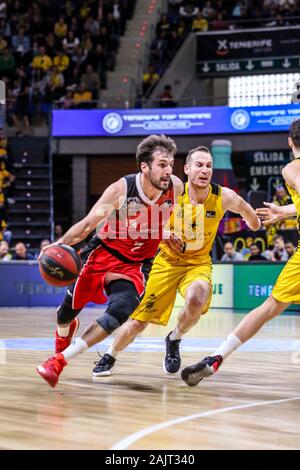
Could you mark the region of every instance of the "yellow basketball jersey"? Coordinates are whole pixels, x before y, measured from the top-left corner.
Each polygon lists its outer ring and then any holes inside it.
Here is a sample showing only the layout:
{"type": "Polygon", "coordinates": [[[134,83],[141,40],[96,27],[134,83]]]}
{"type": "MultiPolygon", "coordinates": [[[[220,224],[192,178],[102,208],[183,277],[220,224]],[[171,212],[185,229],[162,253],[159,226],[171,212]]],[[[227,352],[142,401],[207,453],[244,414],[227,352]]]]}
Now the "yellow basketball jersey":
{"type": "Polygon", "coordinates": [[[222,206],[222,187],[211,182],[208,196],[203,204],[191,204],[188,192],[188,183],[186,183],[184,192],[174,209],[168,225],[166,229],[170,231],[183,240],[185,247],[182,253],[173,253],[162,243],[160,247],[162,252],[168,256],[177,259],[179,264],[181,262],[194,265],[205,262],[210,260],[210,252],[218,229],[219,223],[224,214],[222,206]]]}
{"type": "MultiPolygon", "coordinates": [[[[299,234],[300,232],[300,194],[293,188],[286,183],[285,183],[290,195],[292,199],[292,201],[295,206],[297,214],[297,227],[299,234]]],[[[300,165],[300,160],[298,160],[299,162],[300,165]]]]}

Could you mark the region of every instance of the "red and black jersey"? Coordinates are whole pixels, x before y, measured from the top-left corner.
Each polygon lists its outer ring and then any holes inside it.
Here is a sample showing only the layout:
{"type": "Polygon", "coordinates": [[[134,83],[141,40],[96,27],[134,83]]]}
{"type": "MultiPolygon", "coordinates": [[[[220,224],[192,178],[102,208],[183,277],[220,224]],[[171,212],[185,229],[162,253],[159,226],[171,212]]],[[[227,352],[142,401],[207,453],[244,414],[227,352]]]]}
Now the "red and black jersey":
{"type": "Polygon", "coordinates": [[[168,221],[174,205],[174,189],[172,179],[169,187],[166,191],[162,191],[155,200],[149,200],[142,190],[140,180],[141,174],[128,175],[124,177],[127,187],[125,202],[119,210],[114,210],[105,223],[98,231],[89,244],[95,249],[97,245],[101,245],[108,251],[122,261],[132,263],[140,263],[154,257],[156,253],[162,237],[164,227],[168,221]]]}

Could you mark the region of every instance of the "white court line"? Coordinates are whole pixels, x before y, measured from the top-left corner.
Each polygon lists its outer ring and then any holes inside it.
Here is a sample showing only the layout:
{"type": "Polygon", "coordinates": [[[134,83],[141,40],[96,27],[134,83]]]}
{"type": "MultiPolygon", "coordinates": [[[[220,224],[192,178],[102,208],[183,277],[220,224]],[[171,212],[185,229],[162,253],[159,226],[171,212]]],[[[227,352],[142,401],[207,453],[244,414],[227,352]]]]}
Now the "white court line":
{"type": "Polygon", "coordinates": [[[207,417],[215,415],[232,411],[256,407],[299,400],[300,400],[300,396],[298,397],[290,398],[268,401],[257,403],[253,403],[222,408],[205,412],[195,414],[178,418],[171,420],[143,429],[128,436],[123,439],[115,444],[110,450],[123,450],[128,449],[129,446],[148,435],[165,428],[188,421],[200,418],[207,417]]]}
{"type": "Polygon", "coordinates": [[[89,385],[90,384],[85,384],[69,381],[71,382],[65,381],[59,381],[59,384],[57,385],[64,385],[76,387],[83,388],[96,389],[96,388],[92,386],[94,385],[92,384],[97,385],[97,382],[94,382],[89,385]]]}

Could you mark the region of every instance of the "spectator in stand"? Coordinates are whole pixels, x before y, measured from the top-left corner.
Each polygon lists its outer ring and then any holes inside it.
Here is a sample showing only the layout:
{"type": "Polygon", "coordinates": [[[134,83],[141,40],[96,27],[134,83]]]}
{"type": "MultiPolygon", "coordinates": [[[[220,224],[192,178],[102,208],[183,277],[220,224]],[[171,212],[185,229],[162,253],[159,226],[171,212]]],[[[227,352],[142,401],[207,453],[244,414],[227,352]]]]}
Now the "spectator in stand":
{"type": "MultiPolygon", "coordinates": [[[[4,166],[2,161],[1,163],[0,170],[0,207],[4,206],[6,200],[5,195],[5,191],[11,184],[15,179],[15,176],[13,175],[7,170],[5,164],[4,166]]],[[[0,213],[3,214],[3,212],[0,213]]]]}
{"type": "Polygon", "coordinates": [[[206,18],[209,22],[214,18],[215,14],[215,11],[213,7],[212,2],[209,0],[207,0],[202,10],[202,13],[205,19],[206,18]]]}
{"type": "Polygon", "coordinates": [[[156,84],[160,77],[158,73],[155,70],[155,69],[154,65],[150,64],[148,67],[148,71],[143,74],[143,94],[145,95],[149,90],[151,88],[156,84]]]}
{"type": "Polygon", "coordinates": [[[220,30],[225,30],[229,28],[230,27],[230,23],[224,19],[224,13],[220,11],[218,12],[217,12],[215,17],[212,21],[211,24],[211,29],[215,31],[220,30]]]}
{"type": "Polygon", "coordinates": [[[73,98],[74,106],[76,106],[76,108],[87,109],[91,108],[92,92],[87,89],[86,84],[82,82],[78,91],[75,92],[73,98]]]}
{"type": "Polygon", "coordinates": [[[68,30],[68,25],[67,25],[63,16],[61,16],[54,26],[54,32],[55,36],[59,39],[64,39],[62,38],[66,37],[68,30]]]}
{"type": "Polygon", "coordinates": [[[15,59],[13,55],[10,50],[6,47],[0,53],[0,76],[4,75],[10,78],[13,78],[15,71],[15,59]]]}
{"type": "Polygon", "coordinates": [[[81,44],[81,45],[83,49],[85,54],[88,55],[88,53],[92,51],[93,47],[93,42],[90,34],[85,34],[82,39],[81,44]]]}
{"type": "Polygon", "coordinates": [[[29,105],[30,83],[26,76],[25,69],[19,66],[18,73],[17,88],[18,92],[17,93],[15,111],[12,117],[18,134],[18,132],[22,132],[22,130],[20,127],[20,122],[19,118],[24,119],[25,128],[24,130],[26,134],[29,134],[29,129],[30,125],[29,120],[29,105]]]}
{"type": "Polygon", "coordinates": [[[267,259],[263,256],[262,256],[260,247],[257,244],[253,243],[250,247],[250,252],[251,254],[249,258],[247,259],[250,261],[267,261],[267,259]]]}
{"type": "Polygon", "coordinates": [[[170,108],[175,107],[177,106],[177,102],[174,101],[174,98],[172,93],[172,89],[171,85],[165,85],[163,93],[159,96],[159,104],[161,108],[170,108]]]}
{"type": "Polygon", "coordinates": [[[63,229],[62,225],[58,224],[55,225],[54,234],[54,241],[55,241],[61,238],[64,232],[63,229]]]}
{"type": "Polygon", "coordinates": [[[85,63],[88,55],[87,51],[85,51],[80,45],[79,47],[75,47],[71,57],[72,62],[72,66],[74,67],[78,66],[80,71],[81,66],[85,63]]]}
{"type": "Polygon", "coordinates": [[[224,253],[221,258],[221,261],[226,262],[245,261],[241,253],[237,252],[234,248],[233,244],[231,242],[227,242],[224,246],[224,253]]]}
{"type": "Polygon", "coordinates": [[[41,46],[39,49],[39,53],[35,56],[32,63],[32,67],[35,69],[37,69],[39,68],[44,70],[45,71],[49,70],[52,65],[52,59],[46,54],[46,50],[44,46],[41,46]]]}
{"type": "Polygon", "coordinates": [[[58,50],[56,55],[53,60],[53,65],[58,68],[59,72],[64,73],[66,72],[69,66],[70,62],[70,60],[68,56],[62,49],[58,50]]]}
{"type": "Polygon", "coordinates": [[[17,63],[19,61],[25,65],[25,64],[29,63],[30,41],[29,37],[25,34],[24,28],[20,28],[17,32],[12,38],[12,48],[15,55],[17,59],[17,63]]]}
{"type": "Polygon", "coordinates": [[[92,99],[97,100],[100,86],[100,82],[99,77],[94,71],[92,65],[88,64],[86,67],[86,72],[82,75],[81,79],[82,83],[84,83],[86,87],[86,89],[92,93],[92,99]]]}
{"type": "Polygon", "coordinates": [[[9,252],[9,245],[6,240],[5,242],[4,240],[0,242],[0,262],[7,262],[11,261],[12,257],[12,256],[9,252]]]}
{"type": "Polygon", "coordinates": [[[53,66],[48,72],[46,78],[47,78],[47,82],[46,93],[48,94],[48,98],[50,102],[56,101],[60,99],[64,92],[64,77],[62,73],[58,70],[58,68],[53,66]]]}
{"type": "Polygon", "coordinates": [[[287,241],[285,244],[285,249],[287,253],[289,259],[292,255],[293,255],[296,249],[296,248],[293,242],[291,241],[287,241]]]}
{"type": "Polygon", "coordinates": [[[30,260],[34,260],[34,256],[27,252],[27,249],[24,243],[22,242],[20,242],[15,245],[15,253],[12,258],[12,259],[17,261],[17,260],[21,261],[30,260]]]}
{"type": "MultiPolygon", "coordinates": [[[[274,246],[275,238],[277,234],[279,229],[288,228],[295,228],[297,223],[295,218],[291,217],[284,220],[280,221],[275,224],[266,225],[266,229],[267,241],[268,247],[274,246]]],[[[283,185],[277,185],[274,196],[272,202],[277,205],[282,206],[287,205],[291,203],[291,199],[283,185]]]]}
{"type": "Polygon", "coordinates": [[[84,24],[84,31],[92,36],[96,36],[98,33],[100,29],[100,26],[98,21],[96,20],[91,16],[89,16],[86,20],[84,24]]]}
{"type": "Polygon", "coordinates": [[[0,218],[0,241],[4,240],[5,241],[8,243],[10,243],[12,239],[12,232],[9,230],[7,230],[8,225],[6,220],[0,218]]]}
{"type": "Polygon", "coordinates": [[[79,87],[81,82],[81,74],[79,65],[75,65],[73,68],[72,73],[70,77],[68,77],[67,87],[67,91],[75,91],[80,88],[79,87]]]}
{"type": "Polygon", "coordinates": [[[291,199],[286,190],[284,186],[280,185],[276,187],[275,194],[273,198],[273,202],[276,204],[281,206],[286,205],[291,203],[291,199]]]}
{"type": "Polygon", "coordinates": [[[154,38],[151,44],[150,49],[150,62],[154,64],[158,67],[160,68],[162,65],[166,57],[166,52],[168,47],[168,43],[166,34],[164,31],[160,32],[159,36],[154,38]]]}
{"type": "Polygon", "coordinates": [[[38,250],[37,251],[35,255],[35,259],[38,259],[38,257],[43,248],[47,246],[51,243],[49,239],[43,239],[40,244],[40,249],[38,250]]]}
{"type": "Polygon", "coordinates": [[[78,38],[75,34],[73,30],[70,30],[67,35],[68,36],[64,38],[62,43],[64,51],[68,54],[71,55],[76,48],[80,47],[80,42],[78,38]]]}
{"type": "Polygon", "coordinates": [[[285,247],[285,243],[284,239],[281,235],[277,235],[274,239],[274,247],[272,251],[271,252],[271,261],[280,261],[284,262],[288,260],[289,257],[286,251],[285,247]]]}
{"type": "Polygon", "coordinates": [[[192,25],[192,30],[197,32],[206,31],[208,30],[208,22],[203,16],[202,12],[198,12],[195,19],[193,20],[192,25]]]}
{"type": "Polygon", "coordinates": [[[199,12],[199,8],[194,6],[190,3],[187,3],[180,7],[179,12],[180,17],[183,19],[186,25],[187,26],[191,25],[193,20],[199,12]]]}
{"type": "Polygon", "coordinates": [[[102,45],[97,43],[96,47],[95,51],[94,51],[88,55],[87,62],[92,66],[94,71],[96,71],[100,81],[101,89],[105,89],[107,85],[106,64],[106,54],[102,45]]]}
{"type": "Polygon", "coordinates": [[[156,34],[158,37],[163,30],[166,34],[170,32],[171,25],[170,24],[167,14],[163,13],[162,13],[159,21],[156,26],[156,34]]]}
{"type": "Polygon", "coordinates": [[[62,110],[63,109],[72,109],[74,104],[73,95],[73,91],[69,90],[68,90],[66,95],[62,96],[59,100],[59,104],[62,110]]]}
{"type": "Polygon", "coordinates": [[[168,36],[168,44],[167,53],[167,57],[171,55],[175,50],[179,44],[180,42],[180,38],[177,31],[173,29],[168,36]]]}

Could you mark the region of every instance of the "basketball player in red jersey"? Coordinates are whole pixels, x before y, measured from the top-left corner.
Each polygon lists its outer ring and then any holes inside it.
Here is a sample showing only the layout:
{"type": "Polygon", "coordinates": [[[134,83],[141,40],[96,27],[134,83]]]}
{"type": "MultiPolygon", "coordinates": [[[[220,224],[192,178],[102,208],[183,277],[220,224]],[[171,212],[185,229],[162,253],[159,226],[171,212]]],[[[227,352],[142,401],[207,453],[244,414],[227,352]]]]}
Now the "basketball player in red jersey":
{"type": "Polygon", "coordinates": [[[178,178],[172,175],[176,146],[173,140],[165,136],[152,135],[144,139],[137,148],[136,159],[141,173],[126,176],[109,186],[87,216],[69,229],[56,243],[73,245],[86,238],[88,234],[101,224],[103,225],[82,252],[84,265],[76,283],[68,290],[65,298],[57,313],[57,325],[55,348],[56,355],[45,362],[37,368],[38,373],[54,388],[57,384],[60,374],[70,359],[103,340],[128,319],[138,305],[144,290],[145,280],[143,273],[149,272],[152,259],[155,255],[163,234],[163,228],[170,216],[175,201],[183,191],[183,184],[178,178]],[[77,315],[88,302],[103,303],[107,300],[103,292],[104,288],[110,301],[103,315],[95,322],[88,326],[83,335],[70,344],[79,326],[77,315]]]}

